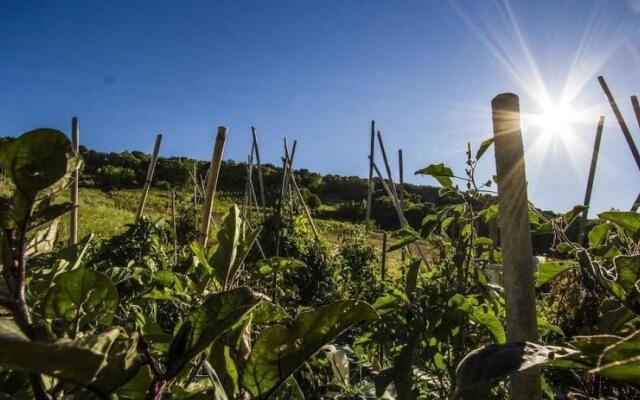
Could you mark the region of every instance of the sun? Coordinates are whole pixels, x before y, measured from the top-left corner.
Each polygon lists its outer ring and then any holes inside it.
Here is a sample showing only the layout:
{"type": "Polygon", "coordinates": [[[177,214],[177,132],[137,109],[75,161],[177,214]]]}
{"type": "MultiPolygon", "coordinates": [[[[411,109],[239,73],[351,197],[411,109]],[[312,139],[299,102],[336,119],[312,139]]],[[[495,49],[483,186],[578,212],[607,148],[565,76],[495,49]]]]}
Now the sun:
{"type": "Polygon", "coordinates": [[[580,121],[580,113],[568,102],[563,101],[555,102],[548,101],[542,104],[540,112],[530,116],[529,120],[531,125],[539,129],[541,135],[556,138],[565,139],[569,136],[574,136],[574,125],[580,121]]]}

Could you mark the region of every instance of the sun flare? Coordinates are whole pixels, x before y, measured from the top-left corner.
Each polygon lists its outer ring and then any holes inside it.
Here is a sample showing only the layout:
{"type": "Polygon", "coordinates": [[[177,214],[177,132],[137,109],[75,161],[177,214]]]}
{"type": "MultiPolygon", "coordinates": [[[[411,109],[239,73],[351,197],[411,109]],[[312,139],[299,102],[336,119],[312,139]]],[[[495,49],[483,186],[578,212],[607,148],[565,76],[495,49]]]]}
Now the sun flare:
{"type": "Polygon", "coordinates": [[[564,102],[553,103],[549,102],[541,107],[542,109],[540,113],[532,115],[530,119],[531,124],[540,129],[542,135],[562,138],[573,133],[574,125],[580,121],[579,112],[573,108],[571,104],[564,102]]]}

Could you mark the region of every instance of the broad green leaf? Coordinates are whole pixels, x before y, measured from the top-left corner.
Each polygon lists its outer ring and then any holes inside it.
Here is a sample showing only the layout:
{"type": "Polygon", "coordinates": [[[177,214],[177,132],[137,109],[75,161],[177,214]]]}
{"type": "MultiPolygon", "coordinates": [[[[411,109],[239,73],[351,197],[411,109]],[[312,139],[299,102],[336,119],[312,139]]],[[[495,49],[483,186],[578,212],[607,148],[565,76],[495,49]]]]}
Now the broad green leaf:
{"type": "Polygon", "coordinates": [[[77,318],[85,322],[93,322],[110,323],[117,308],[118,296],[116,289],[111,280],[103,273],[84,268],[77,269],[59,274],[55,279],[46,297],[44,304],[44,315],[49,318],[63,318],[69,321],[73,321],[77,318]]]}
{"type": "Polygon", "coordinates": [[[597,366],[589,372],[602,375],[612,379],[633,382],[638,382],[640,379],[640,330],[605,348],[598,358],[597,366]]]}
{"type": "Polygon", "coordinates": [[[42,341],[30,341],[22,332],[12,319],[1,318],[0,323],[0,354],[0,367],[17,371],[46,374],[63,380],[89,388],[100,393],[104,393],[125,380],[123,376],[132,371],[134,360],[126,356],[127,362],[119,363],[122,353],[118,351],[111,353],[112,346],[119,340],[123,340],[122,333],[119,329],[113,329],[102,334],[85,337],[75,340],[66,339],[48,342],[42,341]],[[103,371],[113,372],[111,365],[126,366],[127,369],[105,379],[99,374],[103,371]]]}
{"type": "Polygon", "coordinates": [[[68,202],[52,205],[51,205],[35,210],[31,217],[29,221],[29,225],[28,230],[31,230],[47,223],[55,219],[60,217],[74,208],[74,204],[68,202]]]}
{"type": "Polygon", "coordinates": [[[578,354],[578,350],[554,346],[544,346],[528,342],[510,343],[498,345],[492,345],[472,351],[461,361],[456,370],[456,379],[455,394],[458,395],[479,387],[488,386],[517,372],[524,371],[535,366],[546,364],[551,361],[568,357],[578,354]]]}
{"type": "Polygon", "coordinates": [[[270,302],[261,302],[252,312],[252,324],[257,325],[275,323],[284,321],[290,318],[289,314],[284,307],[274,303],[270,302]]]}
{"type": "Polygon", "coordinates": [[[610,224],[606,223],[598,225],[594,227],[589,231],[588,238],[590,247],[594,247],[598,246],[602,243],[610,229],[610,224]]]}
{"type": "Polygon", "coordinates": [[[167,371],[167,376],[174,376],[194,357],[204,350],[223,333],[233,326],[262,301],[266,297],[246,287],[241,287],[224,292],[215,293],[208,296],[203,304],[199,305],[188,315],[175,335],[168,352],[167,371]]]}
{"type": "Polygon", "coordinates": [[[410,244],[422,239],[419,233],[412,228],[408,225],[407,225],[391,233],[391,238],[399,241],[392,245],[387,248],[387,252],[391,252],[395,250],[400,249],[410,244]]]}
{"type": "Polygon", "coordinates": [[[237,270],[243,262],[258,236],[260,229],[255,229],[248,234],[244,231],[248,228],[241,217],[239,208],[235,204],[230,207],[228,214],[225,217],[222,226],[217,235],[217,247],[209,262],[213,268],[220,283],[225,289],[229,288],[237,270]]]}
{"type": "Polygon", "coordinates": [[[542,286],[559,275],[568,270],[578,266],[573,262],[565,261],[549,261],[547,262],[541,262],[537,264],[537,268],[536,287],[538,288],[542,286]]]}
{"type": "Polygon", "coordinates": [[[322,348],[325,344],[350,327],[364,321],[379,319],[378,315],[370,305],[357,301],[340,301],[302,314],[288,326],[275,325],[263,331],[255,342],[242,376],[242,384],[255,398],[266,399],[310,357],[322,348]]]}
{"type": "Polygon", "coordinates": [[[640,238],[640,213],[631,211],[623,212],[614,211],[610,211],[599,214],[599,218],[618,225],[625,229],[629,234],[632,238],[636,239],[636,240],[640,238]]]}
{"type": "Polygon", "coordinates": [[[506,342],[506,337],[503,325],[499,320],[493,311],[486,307],[479,306],[474,308],[472,314],[470,315],[472,320],[482,325],[488,329],[497,344],[502,344],[506,342]]]}
{"type": "Polygon", "coordinates": [[[8,173],[17,189],[16,196],[14,196],[14,215],[19,222],[24,217],[36,199],[36,193],[48,188],[63,178],[77,161],[73,155],[69,139],[61,132],[56,130],[43,128],[28,132],[15,139],[0,145],[0,167],[8,173]]]}
{"type": "Polygon", "coordinates": [[[212,345],[208,360],[211,365],[216,372],[216,376],[221,388],[225,395],[234,399],[239,389],[238,383],[239,377],[236,365],[231,355],[231,350],[229,346],[224,345],[220,339],[217,339],[212,345]]]}
{"type": "Polygon", "coordinates": [[[419,274],[420,266],[422,262],[422,258],[418,258],[410,263],[407,270],[405,288],[405,293],[407,294],[408,298],[413,299],[415,293],[417,288],[417,281],[419,274]]]}
{"type": "Polygon", "coordinates": [[[432,164],[415,172],[416,175],[429,175],[435,178],[443,187],[448,188],[452,187],[452,181],[453,173],[451,169],[442,163],[437,164],[432,164]]]}
{"type": "Polygon", "coordinates": [[[640,278],[640,255],[635,255],[633,256],[619,256],[614,259],[614,263],[618,276],[616,281],[629,295],[635,288],[637,283],[640,278]]]}
{"type": "Polygon", "coordinates": [[[487,139],[482,142],[476,154],[476,160],[479,160],[489,147],[493,144],[494,140],[493,136],[492,138],[487,139]]]}
{"type": "Polygon", "coordinates": [[[114,341],[108,352],[106,363],[97,376],[88,386],[89,388],[105,397],[112,393],[135,377],[143,363],[143,361],[137,349],[139,340],[138,334],[133,334],[131,338],[121,335],[114,341]]]}
{"type": "Polygon", "coordinates": [[[212,366],[209,362],[205,360],[203,364],[208,375],[212,383],[213,389],[213,396],[208,398],[212,398],[214,400],[228,400],[229,398],[226,392],[218,375],[217,370],[214,366],[212,366]]]}

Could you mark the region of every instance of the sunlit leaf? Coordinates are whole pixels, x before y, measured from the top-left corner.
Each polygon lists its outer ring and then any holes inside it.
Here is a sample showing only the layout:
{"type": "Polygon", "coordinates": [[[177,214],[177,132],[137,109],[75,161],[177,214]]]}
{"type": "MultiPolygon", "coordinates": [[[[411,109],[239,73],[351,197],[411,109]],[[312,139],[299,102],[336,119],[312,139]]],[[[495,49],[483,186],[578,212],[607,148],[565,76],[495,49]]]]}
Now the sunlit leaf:
{"type": "Polygon", "coordinates": [[[301,365],[310,357],[336,336],[352,326],[364,321],[378,319],[378,315],[372,307],[365,303],[356,301],[340,301],[301,315],[288,326],[275,325],[263,331],[256,341],[242,376],[243,386],[255,397],[259,399],[267,399],[301,365]]]}

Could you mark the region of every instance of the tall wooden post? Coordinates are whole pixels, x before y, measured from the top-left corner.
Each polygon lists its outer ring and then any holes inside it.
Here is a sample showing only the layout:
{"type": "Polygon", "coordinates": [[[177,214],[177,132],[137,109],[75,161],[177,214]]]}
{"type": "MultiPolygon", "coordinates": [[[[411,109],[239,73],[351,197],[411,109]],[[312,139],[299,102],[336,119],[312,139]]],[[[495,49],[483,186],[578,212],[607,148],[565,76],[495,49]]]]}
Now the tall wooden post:
{"type": "Polygon", "coordinates": [[[162,134],[157,134],[152,155],[148,168],[142,195],[136,214],[135,219],[136,224],[142,216],[144,211],[145,202],[148,195],[153,178],[158,156],[162,138],[162,134]]]}
{"type": "Polygon", "coordinates": [[[393,194],[397,202],[398,198],[397,191],[393,179],[389,162],[386,153],[384,146],[383,140],[380,131],[377,132],[377,137],[380,149],[383,159],[389,182],[389,185],[393,194]]]}
{"type": "Polygon", "coordinates": [[[368,189],[366,211],[366,217],[365,222],[367,223],[370,221],[372,208],[373,184],[374,186],[373,175],[373,168],[375,145],[375,121],[372,119],[371,124],[370,140],[369,171],[368,189]]]}
{"type": "MultiPolygon", "coordinates": [[[[496,169],[498,181],[498,191],[500,206],[500,226],[504,240],[502,244],[503,260],[503,275],[506,305],[507,338],[508,342],[537,341],[537,330],[534,267],[532,263],[532,247],[528,217],[527,185],[524,160],[524,153],[520,122],[519,99],[515,94],[507,93],[496,96],[492,101],[493,124],[495,143],[496,169]]],[[[525,400],[538,400],[542,398],[539,368],[533,368],[512,377],[510,393],[512,399],[525,400]]]]}
{"type": "MultiPolygon", "coordinates": [[[[603,128],[604,120],[605,116],[600,116],[597,128],[595,141],[592,156],[586,191],[584,201],[584,206],[589,207],[597,163],[603,128]]],[[[578,243],[584,244],[584,236],[589,209],[587,208],[581,215],[578,234],[578,243]]]]}
{"type": "Polygon", "coordinates": [[[204,247],[207,245],[211,216],[221,164],[223,152],[227,134],[227,128],[221,125],[218,129],[212,156],[211,162],[207,176],[205,195],[200,222],[199,236],[198,239],[200,244],[204,247]]]}
{"type": "MultiPolygon", "coordinates": [[[[403,154],[402,149],[398,149],[399,172],[399,203],[401,210],[404,215],[404,190],[403,167],[403,154]]],[[[406,249],[401,249],[401,259],[403,263],[402,269],[404,267],[406,249]]]]}
{"type": "Polygon", "coordinates": [[[172,218],[173,232],[174,233],[173,244],[174,262],[177,262],[178,257],[177,244],[177,230],[176,207],[176,199],[175,188],[172,188],[171,197],[172,218]]]}
{"type": "Polygon", "coordinates": [[[399,172],[399,201],[401,208],[401,209],[404,213],[404,197],[403,182],[404,184],[403,177],[403,154],[402,149],[398,150],[399,172]]]}
{"type": "Polygon", "coordinates": [[[252,126],[251,128],[252,132],[253,145],[255,149],[256,161],[258,173],[258,177],[259,185],[261,200],[261,206],[264,208],[266,204],[264,189],[263,177],[262,173],[260,157],[259,148],[258,144],[257,139],[256,129],[252,126]]]}
{"type": "Polygon", "coordinates": [[[639,153],[635,143],[628,127],[608,86],[605,81],[603,76],[598,76],[598,80],[609,102],[613,112],[620,125],[621,129],[631,151],[639,170],[640,170],[640,153],[639,153]]]}
{"type": "MultiPolygon", "coordinates": [[[[71,188],[71,196],[70,201],[74,207],[71,211],[70,216],[70,240],[71,244],[78,244],[78,218],[79,196],[79,171],[77,168],[73,173],[71,188]]],[[[72,117],[72,150],[75,156],[79,157],[80,153],[79,148],[79,121],[77,117],[72,117]]]]}

